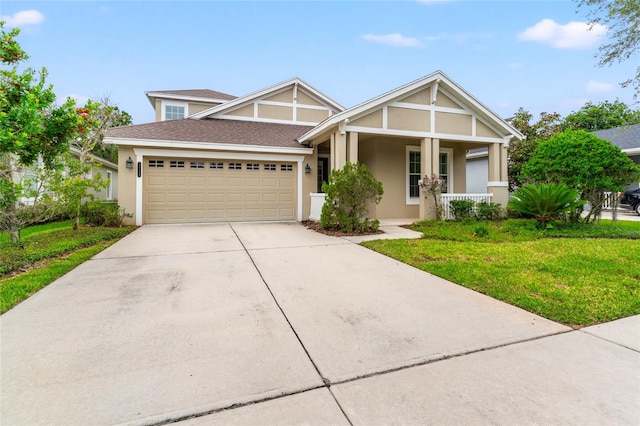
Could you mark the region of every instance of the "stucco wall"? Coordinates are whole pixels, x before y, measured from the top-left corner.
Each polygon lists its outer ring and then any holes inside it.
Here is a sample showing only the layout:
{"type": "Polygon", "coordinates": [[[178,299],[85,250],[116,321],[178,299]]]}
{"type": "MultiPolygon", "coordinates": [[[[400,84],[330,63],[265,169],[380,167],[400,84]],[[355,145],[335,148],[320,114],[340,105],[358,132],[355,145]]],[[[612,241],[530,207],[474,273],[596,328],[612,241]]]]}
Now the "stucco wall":
{"type": "Polygon", "coordinates": [[[369,139],[365,138],[359,142],[359,157],[361,162],[369,167],[376,178],[382,182],[384,193],[380,204],[371,207],[370,211],[377,219],[394,218],[417,218],[419,206],[406,204],[406,145],[420,146],[417,140],[397,138],[375,138],[369,139]]]}
{"type": "Polygon", "coordinates": [[[132,148],[120,146],[118,153],[118,168],[119,172],[118,177],[118,203],[120,207],[124,208],[125,212],[133,216],[125,219],[125,223],[131,225],[135,224],[135,215],[136,211],[135,198],[136,172],[135,155],[132,148]],[[134,169],[126,169],[126,161],[130,156],[134,162],[134,169]]]}

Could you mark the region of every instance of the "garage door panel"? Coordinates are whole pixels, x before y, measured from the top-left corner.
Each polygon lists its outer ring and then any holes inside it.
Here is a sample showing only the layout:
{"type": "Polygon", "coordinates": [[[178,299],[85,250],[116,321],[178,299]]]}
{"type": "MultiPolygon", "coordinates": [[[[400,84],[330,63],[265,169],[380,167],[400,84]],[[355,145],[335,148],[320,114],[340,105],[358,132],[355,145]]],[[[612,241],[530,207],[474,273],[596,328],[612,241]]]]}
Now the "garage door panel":
{"type": "Polygon", "coordinates": [[[175,186],[184,187],[187,183],[187,177],[185,176],[169,176],[167,179],[167,185],[170,186],[175,186]]]}
{"type": "MultiPolygon", "coordinates": [[[[275,162],[251,162],[251,168],[247,168],[246,162],[242,163],[242,169],[227,169],[230,162],[224,161],[224,168],[210,168],[209,164],[216,160],[205,160],[205,169],[188,167],[192,161],[202,162],[202,160],[184,159],[185,168],[159,168],[149,167],[149,158],[145,160],[143,188],[144,223],[165,223],[266,220],[295,220],[297,211],[296,196],[296,165],[291,163],[275,163],[277,170],[265,170],[265,163],[271,165],[275,162]]],[[[167,158],[157,158],[167,164],[173,159],[167,158]]]]}
{"type": "Polygon", "coordinates": [[[185,203],[187,200],[187,194],[185,193],[180,193],[173,192],[166,194],[166,202],[171,204],[172,203],[185,203]]]}
{"type": "Polygon", "coordinates": [[[150,176],[148,180],[148,184],[150,188],[151,187],[158,185],[163,187],[166,183],[166,177],[164,176],[150,176]]]}

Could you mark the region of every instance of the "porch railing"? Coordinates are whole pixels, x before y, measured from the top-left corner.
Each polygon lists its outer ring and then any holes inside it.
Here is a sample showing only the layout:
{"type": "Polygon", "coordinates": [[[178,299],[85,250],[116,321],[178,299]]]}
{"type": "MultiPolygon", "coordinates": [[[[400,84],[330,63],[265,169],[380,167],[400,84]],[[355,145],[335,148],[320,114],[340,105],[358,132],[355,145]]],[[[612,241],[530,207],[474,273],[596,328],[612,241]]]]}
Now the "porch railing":
{"type": "Polygon", "coordinates": [[[485,202],[490,203],[492,198],[492,193],[480,194],[465,194],[461,193],[457,194],[451,193],[446,193],[441,195],[441,201],[443,209],[443,216],[442,216],[444,220],[454,219],[454,218],[450,204],[451,201],[456,200],[470,200],[475,202],[476,204],[480,202],[485,202]]]}

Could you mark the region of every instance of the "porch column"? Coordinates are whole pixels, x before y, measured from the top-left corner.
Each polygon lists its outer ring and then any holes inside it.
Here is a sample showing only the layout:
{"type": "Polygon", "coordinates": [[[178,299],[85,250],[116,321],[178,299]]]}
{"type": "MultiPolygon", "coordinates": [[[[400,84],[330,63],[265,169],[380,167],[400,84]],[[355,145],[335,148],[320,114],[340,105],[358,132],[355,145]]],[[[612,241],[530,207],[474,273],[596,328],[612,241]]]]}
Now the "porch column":
{"type": "MultiPolygon", "coordinates": [[[[429,178],[434,174],[438,177],[439,171],[439,139],[423,138],[421,141],[421,178],[425,176],[429,178]]],[[[425,193],[420,193],[419,210],[419,219],[435,219],[435,201],[432,196],[425,193]]]]}
{"type": "Polygon", "coordinates": [[[488,177],[487,192],[493,194],[492,202],[501,204],[504,208],[508,201],[508,184],[507,161],[507,148],[505,144],[501,143],[494,143],[489,145],[489,151],[488,160],[489,172],[488,177]]]}
{"type": "Polygon", "coordinates": [[[347,142],[346,133],[344,133],[339,131],[335,133],[332,139],[333,143],[332,144],[332,157],[335,161],[332,165],[332,169],[341,169],[345,164],[347,160],[347,142]]]}
{"type": "Polygon", "coordinates": [[[348,136],[348,161],[352,163],[358,163],[358,143],[359,145],[358,136],[359,136],[357,132],[349,132],[348,136]]]}

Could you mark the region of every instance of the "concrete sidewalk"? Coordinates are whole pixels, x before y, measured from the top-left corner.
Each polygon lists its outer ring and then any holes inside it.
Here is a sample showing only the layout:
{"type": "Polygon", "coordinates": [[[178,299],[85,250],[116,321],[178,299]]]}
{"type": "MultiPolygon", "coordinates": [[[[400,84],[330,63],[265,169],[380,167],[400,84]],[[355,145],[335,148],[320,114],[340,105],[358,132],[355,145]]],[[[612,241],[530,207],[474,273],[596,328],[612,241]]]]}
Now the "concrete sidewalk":
{"type": "Polygon", "coordinates": [[[640,315],[576,331],[456,285],[366,249],[346,239],[316,234],[299,224],[276,224],[144,226],[1,317],[0,424],[157,424],[182,420],[183,424],[516,424],[640,424],[640,315]]]}

